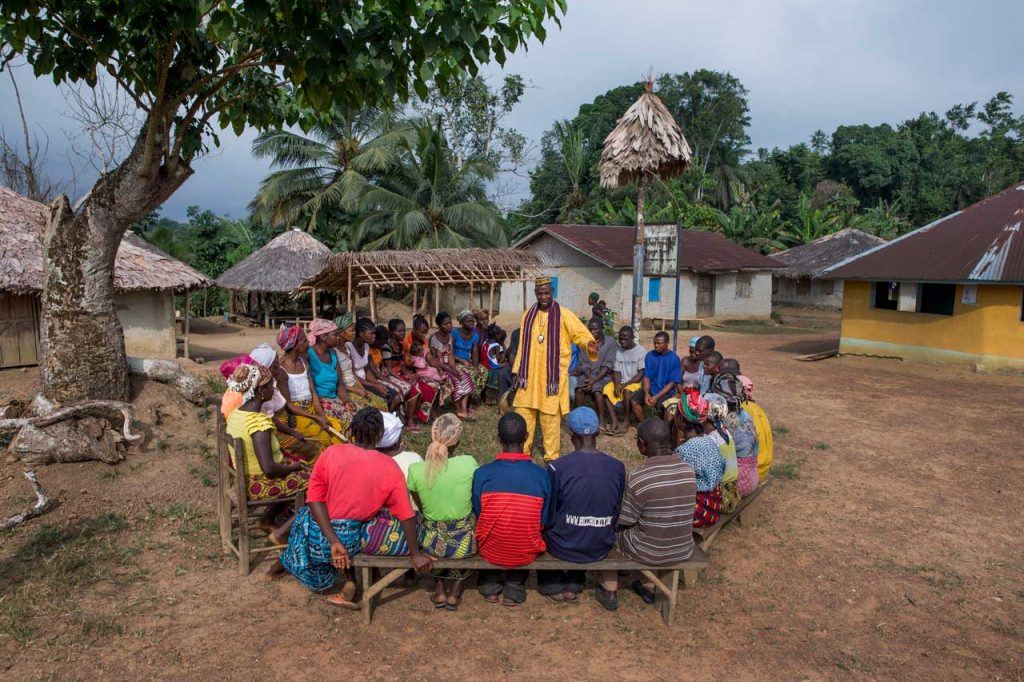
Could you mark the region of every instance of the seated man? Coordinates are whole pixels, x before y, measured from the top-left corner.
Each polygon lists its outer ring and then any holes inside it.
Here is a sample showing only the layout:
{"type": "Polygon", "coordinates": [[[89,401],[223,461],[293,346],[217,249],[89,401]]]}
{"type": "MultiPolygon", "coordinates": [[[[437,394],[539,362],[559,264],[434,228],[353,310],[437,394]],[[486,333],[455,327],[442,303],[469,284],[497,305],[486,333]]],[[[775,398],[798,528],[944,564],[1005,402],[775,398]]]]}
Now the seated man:
{"type": "MultiPolygon", "coordinates": [[[[590,407],[577,407],[569,413],[567,420],[574,451],[547,466],[551,481],[552,524],[545,529],[544,536],[549,554],[565,561],[587,563],[603,560],[614,545],[616,528],[625,482],[625,469],[623,463],[597,449],[597,435],[600,425],[598,416],[590,407]]],[[[576,603],[585,583],[585,570],[538,571],[538,592],[554,601],[576,603]]]]}
{"type": "Polygon", "coordinates": [[[713,350],[703,354],[704,372],[704,380],[701,385],[701,395],[713,391],[712,386],[714,379],[722,370],[721,364],[723,360],[722,354],[713,350]]]}
{"type": "Polygon", "coordinates": [[[602,319],[594,317],[588,323],[588,328],[598,345],[598,355],[596,360],[590,360],[585,354],[581,353],[580,367],[582,375],[575,388],[574,406],[579,407],[585,405],[585,396],[590,395],[594,401],[601,425],[605,424],[605,404],[601,397],[604,387],[611,383],[617,349],[617,343],[613,338],[604,336],[602,319]]]}
{"type": "MultiPolygon", "coordinates": [[[[715,341],[712,336],[705,335],[699,337],[694,345],[694,352],[693,357],[699,362],[703,363],[705,358],[708,353],[715,351],[715,341]]],[[[700,394],[702,395],[706,393],[710,390],[711,378],[705,372],[701,372],[702,376],[699,384],[700,394]]]]}
{"type": "Polygon", "coordinates": [[[473,476],[472,507],[477,519],[476,531],[479,555],[489,562],[506,570],[481,570],[478,577],[478,589],[488,603],[499,603],[499,594],[503,594],[502,604],[511,607],[518,606],[526,600],[525,584],[529,571],[521,567],[529,564],[547,549],[541,531],[549,515],[551,486],[547,472],[532,462],[529,454],[524,453],[527,430],[525,418],[511,411],[498,420],[498,436],[502,451],[492,462],[477,469],[473,476]]]}
{"type": "Polygon", "coordinates": [[[630,419],[629,413],[631,404],[636,409],[638,422],[643,420],[641,406],[629,396],[641,393],[644,366],[647,350],[635,341],[635,335],[632,327],[624,326],[618,331],[618,344],[611,382],[605,386],[602,397],[606,403],[606,409],[611,425],[607,435],[623,435],[628,428],[630,419]],[[615,407],[621,404],[624,406],[624,424],[619,422],[615,407]]]}
{"type": "Polygon", "coordinates": [[[658,332],[654,338],[654,349],[646,355],[644,366],[643,388],[645,406],[656,413],[664,416],[667,422],[671,420],[671,416],[662,411],[666,404],[677,401],[682,389],[682,367],[678,356],[669,347],[669,335],[665,332],[658,332]]]}
{"type": "MultiPolygon", "coordinates": [[[[661,419],[646,419],[638,428],[636,440],[638,451],[647,458],[640,467],[629,475],[619,519],[619,530],[616,542],[618,549],[635,561],[650,566],[667,566],[686,560],[693,554],[692,524],[696,492],[695,472],[671,450],[669,426],[661,419]]],[[[602,571],[602,583],[597,590],[597,599],[607,610],[616,610],[618,606],[617,595],[618,579],[615,571],[602,571]]],[[[653,584],[635,581],[632,586],[646,603],[654,603],[653,584]]]]}

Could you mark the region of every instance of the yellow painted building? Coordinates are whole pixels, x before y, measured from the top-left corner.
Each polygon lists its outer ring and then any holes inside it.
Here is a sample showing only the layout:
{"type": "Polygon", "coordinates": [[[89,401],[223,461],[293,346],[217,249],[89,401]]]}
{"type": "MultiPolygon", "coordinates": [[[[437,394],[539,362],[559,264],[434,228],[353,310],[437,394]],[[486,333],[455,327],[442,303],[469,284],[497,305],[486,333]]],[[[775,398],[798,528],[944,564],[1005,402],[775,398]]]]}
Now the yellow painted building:
{"type": "Polygon", "coordinates": [[[967,365],[983,371],[1024,372],[1024,182],[1016,184],[967,208],[848,259],[824,271],[823,279],[844,280],[844,293],[840,352],[901,358],[909,360],[967,365]]]}
{"type": "Polygon", "coordinates": [[[1024,371],[1024,286],[992,284],[976,285],[956,285],[952,315],[932,314],[915,311],[895,310],[874,307],[873,291],[877,283],[862,281],[846,281],[844,294],[840,349],[842,353],[900,357],[907,360],[961,364],[987,371],[1024,371]],[[964,303],[964,287],[975,287],[976,303],[964,303]]]}

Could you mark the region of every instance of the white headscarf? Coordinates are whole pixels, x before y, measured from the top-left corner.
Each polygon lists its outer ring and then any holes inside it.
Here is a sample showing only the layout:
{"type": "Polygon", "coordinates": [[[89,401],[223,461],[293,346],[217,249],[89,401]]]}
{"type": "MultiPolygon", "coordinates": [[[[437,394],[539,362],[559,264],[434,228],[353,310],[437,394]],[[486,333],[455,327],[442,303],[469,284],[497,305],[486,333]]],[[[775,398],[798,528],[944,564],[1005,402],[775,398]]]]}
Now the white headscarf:
{"type": "Polygon", "coordinates": [[[383,434],[377,445],[377,449],[387,449],[395,446],[398,442],[401,436],[403,425],[402,421],[396,414],[389,412],[382,412],[384,429],[383,434]]]}
{"type": "Polygon", "coordinates": [[[255,362],[269,368],[277,358],[277,353],[269,344],[263,343],[252,350],[249,355],[255,362]]]}

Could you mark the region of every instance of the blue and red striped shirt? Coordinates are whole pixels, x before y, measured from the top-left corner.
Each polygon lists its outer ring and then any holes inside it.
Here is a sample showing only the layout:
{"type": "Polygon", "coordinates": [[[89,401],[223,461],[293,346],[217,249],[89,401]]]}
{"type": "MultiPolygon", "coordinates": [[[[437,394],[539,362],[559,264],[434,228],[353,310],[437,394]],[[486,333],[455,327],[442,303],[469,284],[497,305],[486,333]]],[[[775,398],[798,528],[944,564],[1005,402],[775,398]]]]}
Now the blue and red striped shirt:
{"type": "Polygon", "coordinates": [[[544,469],[532,463],[529,455],[524,453],[500,453],[496,460],[477,469],[474,475],[472,494],[473,510],[477,518],[476,530],[479,554],[490,563],[506,568],[514,568],[528,564],[547,549],[541,533],[543,526],[549,521],[551,490],[550,477],[544,469]]]}

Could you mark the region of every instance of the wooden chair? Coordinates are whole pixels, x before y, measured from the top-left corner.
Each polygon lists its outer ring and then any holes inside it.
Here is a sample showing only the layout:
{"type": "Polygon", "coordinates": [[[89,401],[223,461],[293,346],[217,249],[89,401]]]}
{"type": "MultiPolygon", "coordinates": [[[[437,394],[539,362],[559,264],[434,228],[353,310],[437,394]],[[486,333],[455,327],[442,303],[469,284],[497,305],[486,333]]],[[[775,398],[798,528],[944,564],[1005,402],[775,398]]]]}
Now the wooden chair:
{"type": "Polygon", "coordinates": [[[255,525],[249,516],[270,505],[282,502],[293,502],[296,515],[305,503],[305,491],[301,491],[295,495],[271,500],[251,500],[247,498],[246,479],[246,460],[244,456],[236,457],[236,466],[232,468],[229,457],[234,452],[244,453],[244,446],[241,439],[233,439],[227,434],[225,421],[217,408],[218,496],[218,517],[223,550],[238,557],[240,574],[244,576],[249,574],[252,555],[276,551],[280,548],[270,544],[269,539],[252,541],[249,530],[255,525]]]}

